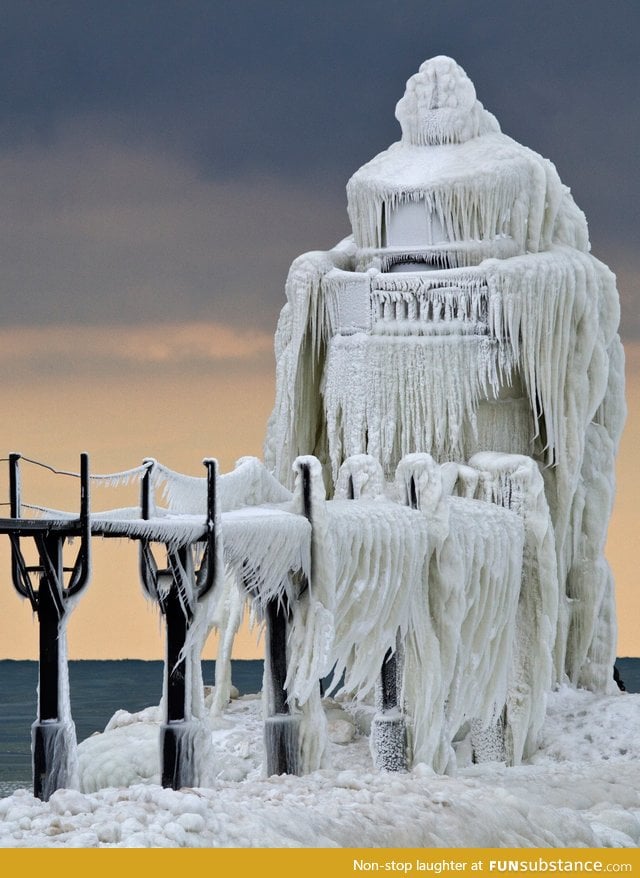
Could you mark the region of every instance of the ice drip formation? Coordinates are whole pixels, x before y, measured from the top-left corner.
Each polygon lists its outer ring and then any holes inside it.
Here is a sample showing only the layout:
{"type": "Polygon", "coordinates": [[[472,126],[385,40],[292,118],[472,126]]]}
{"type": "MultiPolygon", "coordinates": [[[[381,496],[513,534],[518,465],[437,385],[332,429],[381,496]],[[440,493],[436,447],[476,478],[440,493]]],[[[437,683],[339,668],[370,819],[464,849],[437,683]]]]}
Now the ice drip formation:
{"type": "Polygon", "coordinates": [[[282,484],[293,488],[295,458],[309,454],[318,459],[331,509],[345,508],[344,520],[316,541],[315,579],[304,615],[307,637],[301,635],[302,618],[295,622],[289,650],[300,679],[306,648],[316,654],[315,672],[336,663],[354,694],[369,690],[380,650],[398,651],[398,696],[408,718],[412,756],[445,771],[453,738],[464,724],[478,716],[486,729],[500,715],[506,724],[507,761],[516,762],[533,750],[544,714],[545,692],[562,679],[599,692],[611,691],[616,634],[613,582],[603,551],[614,491],[614,459],[624,421],[623,352],[618,334],[619,306],[614,274],[591,254],[586,220],[551,162],[502,133],[496,118],[479,103],[472,82],[454,60],[440,56],[424,62],[395,108],[403,137],[355,172],[346,186],[352,235],[329,251],[303,254],[291,266],[276,337],[277,389],[265,447],[266,464],[282,484]],[[363,500],[348,512],[347,496],[363,500]],[[319,639],[309,646],[309,627],[319,639]]]}
{"type": "MultiPolygon", "coordinates": [[[[369,736],[375,766],[400,771],[421,764],[442,774],[471,759],[516,764],[536,754],[550,690],[565,681],[601,694],[613,693],[616,632],[613,580],[603,552],[614,491],[614,459],[625,415],[618,298],[613,273],[591,255],[586,220],[550,162],[501,133],[497,120],[483,108],[466,73],[451,59],[439,56],[422,64],[396,108],[403,138],[359,169],[346,185],[353,234],[328,252],[308,252],[292,263],[276,337],[276,400],[265,443],[265,462],[243,457],[232,472],[218,477],[215,461],[206,459],[207,479],[181,476],[151,459],[135,470],[92,478],[114,485],[141,479],[141,507],[90,512],[88,460],[84,455],[81,518],[38,506],[40,521],[21,519],[17,454],[11,454],[11,518],[0,520],[0,532],[12,535],[14,585],[44,618],[40,591],[64,597],[63,539],[81,534],[87,551],[75,566],[88,572],[91,537],[125,536],[139,541],[143,586],[165,616],[168,637],[161,744],[164,786],[214,785],[221,769],[211,752],[212,732],[229,702],[232,645],[247,604],[265,629],[265,774],[302,774],[328,765],[327,709],[319,683],[333,673],[336,697],[369,736]],[[205,705],[200,656],[210,630],[220,631],[215,691],[205,705]],[[41,541],[41,568],[30,568],[20,558],[19,541],[33,535],[41,541]],[[167,567],[158,567],[149,544],[164,544],[167,567]],[[35,569],[42,575],[38,595],[28,578],[35,569]]],[[[69,704],[63,616],[54,605],[49,633],[57,648],[51,710],[42,719],[40,796],[75,781],[75,737],[69,704]]],[[[86,757],[80,783],[85,789],[99,787],[100,763],[86,757]]]]}

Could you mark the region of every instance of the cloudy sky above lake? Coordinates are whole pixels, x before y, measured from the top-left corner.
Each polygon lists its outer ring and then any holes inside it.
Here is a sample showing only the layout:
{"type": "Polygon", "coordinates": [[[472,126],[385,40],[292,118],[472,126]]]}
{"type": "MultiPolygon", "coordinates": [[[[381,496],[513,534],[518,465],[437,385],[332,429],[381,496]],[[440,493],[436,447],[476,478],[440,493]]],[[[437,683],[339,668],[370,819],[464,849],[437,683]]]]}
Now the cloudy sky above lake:
{"type": "Polygon", "coordinates": [[[640,338],[638,146],[640,140],[637,51],[640,5],[634,0],[596,0],[475,3],[469,0],[339,2],[147,0],[3,0],[0,45],[0,400],[5,415],[3,447],[71,466],[83,447],[92,453],[98,470],[127,467],[148,453],[195,473],[203,455],[218,454],[226,467],[239,455],[258,452],[273,394],[272,339],[289,264],[301,251],[328,248],[349,232],[344,186],[356,168],[400,137],[393,110],[407,79],[430,55],[450,54],[465,68],[485,106],[499,118],[503,131],[551,159],[589,220],[593,252],[617,272],[622,299],[622,334],[631,343],[640,338]]]}

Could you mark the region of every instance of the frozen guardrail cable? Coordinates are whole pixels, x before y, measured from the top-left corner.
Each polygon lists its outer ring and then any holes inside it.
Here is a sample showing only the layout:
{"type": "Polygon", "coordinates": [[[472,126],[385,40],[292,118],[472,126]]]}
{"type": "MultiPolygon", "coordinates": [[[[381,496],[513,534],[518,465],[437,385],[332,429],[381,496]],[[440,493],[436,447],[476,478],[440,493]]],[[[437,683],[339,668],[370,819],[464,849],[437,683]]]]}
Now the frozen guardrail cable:
{"type": "MultiPolygon", "coordinates": [[[[141,465],[130,469],[112,473],[102,474],[91,474],[88,478],[92,481],[105,481],[114,485],[125,484],[130,480],[145,473],[149,469],[149,465],[146,461],[141,465]]],[[[20,460],[45,469],[53,473],[53,474],[76,478],[81,478],[81,473],[73,471],[58,469],[46,463],[35,459],[20,455],[20,460]]],[[[0,458],[0,462],[9,460],[9,458],[0,458]]]]}

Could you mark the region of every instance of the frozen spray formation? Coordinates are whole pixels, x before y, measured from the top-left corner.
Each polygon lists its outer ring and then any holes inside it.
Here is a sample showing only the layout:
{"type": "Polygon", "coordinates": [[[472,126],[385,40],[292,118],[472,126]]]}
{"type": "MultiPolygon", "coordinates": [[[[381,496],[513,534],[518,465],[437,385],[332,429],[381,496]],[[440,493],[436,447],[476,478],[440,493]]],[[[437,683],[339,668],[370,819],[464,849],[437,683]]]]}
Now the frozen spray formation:
{"type": "MultiPolygon", "coordinates": [[[[232,472],[219,477],[215,460],[206,458],[207,479],[184,476],[150,459],[133,471],[93,477],[112,487],[140,479],[140,506],[90,512],[88,456],[81,457],[81,515],[26,504],[34,518],[22,517],[17,453],[10,456],[11,517],[0,522],[12,539],[13,583],[39,613],[40,628],[56,646],[56,676],[49,672],[34,730],[34,776],[43,775],[38,794],[63,814],[91,806],[88,799],[57,788],[79,784],[84,791],[159,779],[165,787],[213,786],[259,775],[318,773],[291,789],[350,786],[375,789],[385,776],[340,771],[335,744],[360,744],[365,731],[376,768],[414,771],[395,785],[402,791],[471,762],[520,763],[579,751],[575,714],[566,713],[567,740],[540,741],[553,684],[564,684],[556,704],[588,704],[578,685],[604,696],[615,690],[612,675],[616,641],[613,583],[603,552],[614,487],[614,458],[624,419],[623,361],[615,280],[608,268],[591,256],[586,221],[551,163],[502,134],[495,118],[482,107],[465,72],[448,57],[425,61],[396,107],[403,138],[354,173],[346,188],[353,235],[328,252],[306,253],[292,264],[276,338],[277,388],[263,462],[243,457],[232,472]],[[103,734],[76,745],[70,705],[62,605],[87,580],[89,549],[70,568],[62,566],[62,543],[78,533],[87,548],[93,535],[137,539],[142,585],[166,617],[167,647],[162,705],[137,714],[117,713],[103,734]],[[230,720],[232,645],[247,604],[265,631],[263,765],[249,759],[254,719],[239,737],[230,720]],[[215,690],[205,701],[200,656],[211,629],[220,631],[215,690]],[[16,534],[37,536],[42,567],[26,567],[16,534]],[[337,696],[323,703],[320,681],[331,674],[337,696]],[[167,564],[158,567],[149,543],[164,544],[167,564]],[[38,568],[41,578],[37,597],[28,575],[38,568]],[[39,604],[46,586],[59,603],[39,604]]],[[[610,843],[636,843],[640,830],[636,817],[603,816],[600,789],[610,775],[597,773],[593,824],[610,843]]],[[[198,811],[160,837],[132,833],[127,842],[160,844],[206,827],[198,811]]],[[[122,829],[104,824],[93,834],[98,842],[119,843],[122,829]]],[[[616,736],[602,733],[596,747],[604,762],[616,736]]],[[[340,837],[361,844],[362,818],[340,837]]],[[[596,837],[579,829],[564,835],[585,844],[596,837]]],[[[4,808],[22,830],[28,814],[4,808]]],[[[505,836],[472,834],[472,841],[500,842],[505,836]]],[[[529,830],[531,789],[527,788],[523,812],[529,830]]]]}
{"type": "MultiPolygon", "coordinates": [[[[276,339],[277,396],[265,447],[266,464],[244,457],[232,472],[219,477],[212,460],[207,480],[183,476],[151,460],[146,465],[148,516],[136,508],[91,515],[93,530],[158,541],[187,558],[174,585],[188,623],[178,660],[185,663],[184,776],[205,786],[224,772],[209,748],[231,693],[230,655],[245,603],[264,626],[266,651],[263,695],[267,774],[304,773],[326,766],[331,748],[319,681],[332,673],[343,707],[363,729],[369,724],[373,764],[390,771],[425,765],[443,774],[466,760],[518,763],[536,756],[551,688],[566,681],[604,695],[612,691],[616,636],[612,579],[603,552],[614,487],[613,460],[624,420],[623,353],[617,333],[618,301],[613,274],[590,254],[586,221],[551,163],[502,134],[496,119],[477,101],[473,85],[455,61],[441,57],[423,63],[396,109],[403,138],[357,171],[346,186],[353,235],[330,251],[304,254],[291,267],[276,339]],[[202,647],[211,628],[221,631],[214,696],[206,710],[199,664],[202,647]],[[210,556],[184,549],[208,533],[210,556]],[[200,601],[197,583],[215,569],[212,587],[200,601]]],[[[86,742],[80,748],[81,784],[95,789],[101,769],[83,755],[103,746],[86,742]]]]}
{"type": "Polygon", "coordinates": [[[397,655],[398,706],[405,709],[412,757],[446,771],[452,738],[468,720],[501,725],[507,760],[516,762],[533,751],[544,716],[546,691],[564,678],[598,692],[610,691],[616,640],[613,582],[603,552],[614,487],[614,458],[624,419],[623,352],[617,332],[619,309],[614,275],[590,253],[586,221],[552,163],[503,134],[495,118],[478,103],[473,85],[455,61],[441,56],[423,63],[396,108],[403,138],[356,171],[346,187],[353,235],[328,252],[305,253],[292,264],[276,338],[277,391],[265,449],[267,464],[282,483],[294,489],[292,465],[301,454],[319,459],[329,500],[318,500],[313,572],[303,621],[295,617],[289,645],[292,693],[305,703],[311,677],[336,665],[345,674],[346,688],[360,696],[372,689],[381,654],[397,655]],[[403,488],[403,467],[412,473],[403,488]]]}

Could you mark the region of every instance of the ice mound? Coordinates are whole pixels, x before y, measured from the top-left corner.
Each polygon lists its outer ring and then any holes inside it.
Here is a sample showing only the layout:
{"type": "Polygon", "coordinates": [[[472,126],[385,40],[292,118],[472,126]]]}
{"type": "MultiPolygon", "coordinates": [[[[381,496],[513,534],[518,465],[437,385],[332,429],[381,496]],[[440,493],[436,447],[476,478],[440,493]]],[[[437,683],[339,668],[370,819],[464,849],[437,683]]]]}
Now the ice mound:
{"type": "Polygon", "coordinates": [[[438,56],[424,62],[417,73],[407,81],[405,94],[397,104],[395,114],[402,127],[402,141],[421,146],[448,143],[461,143],[485,133],[500,131],[499,123],[476,98],[475,87],[463,69],[452,59],[446,56],[438,56]]]}
{"type": "MultiPolygon", "coordinates": [[[[301,777],[284,776],[261,779],[258,773],[248,773],[244,783],[221,777],[212,789],[165,790],[153,782],[91,792],[57,790],[46,804],[23,789],[0,801],[0,847],[406,847],[605,846],[636,847],[640,842],[640,737],[634,733],[640,714],[640,696],[624,694],[605,697],[564,686],[551,696],[550,709],[542,736],[544,744],[531,764],[509,769],[498,763],[461,767],[455,777],[438,776],[422,763],[409,772],[398,774],[371,771],[366,736],[357,734],[350,742],[333,744],[332,767],[301,777]],[[570,741],[587,743],[572,754],[570,741]]],[[[254,696],[239,699],[225,716],[229,726],[212,732],[226,761],[253,763],[260,722],[260,700],[254,696]]],[[[157,727],[148,715],[139,714],[138,722],[114,727],[111,733],[88,740],[111,739],[113,764],[126,758],[112,733],[145,726],[157,738],[157,727]]],[[[331,720],[346,721],[334,701],[326,705],[331,720]]]]}

